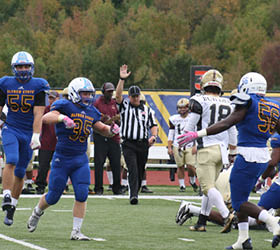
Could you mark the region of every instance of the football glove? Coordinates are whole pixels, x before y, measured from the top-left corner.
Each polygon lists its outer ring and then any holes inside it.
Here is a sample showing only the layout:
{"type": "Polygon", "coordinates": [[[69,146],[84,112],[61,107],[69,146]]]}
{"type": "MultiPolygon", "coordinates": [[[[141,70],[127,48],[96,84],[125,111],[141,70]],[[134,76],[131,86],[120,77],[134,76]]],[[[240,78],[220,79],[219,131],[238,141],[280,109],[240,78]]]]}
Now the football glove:
{"type": "Polygon", "coordinates": [[[119,134],[120,130],[119,126],[115,123],[113,122],[110,127],[110,131],[112,135],[113,136],[117,134],[119,134]]]}
{"type": "Polygon", "coordinates": [[[179,136],[178,137],[178,143],[180,147],[184,147],[185,146],[191,142],[197,139],[198,137],[198,133],[196,132],[188,131],[190,132],[186,131],[185,132],[185,133],[179,136]]]}
{"type": "Polygon", "coordinates": [[[33,150],[40,148],[41,144],[40,141],[40,133],[33,133],[31,141],[30,146],[32,149],[33,150]]]}
{"type": "Polygon", "coordinates": [[[63,122],[64,123],[66,128],[69,129],[73,128],[75,127],[75,123],[72,119],[67,116],[60,114],[58,118],[58,119],[59,122],[63,122]]]}

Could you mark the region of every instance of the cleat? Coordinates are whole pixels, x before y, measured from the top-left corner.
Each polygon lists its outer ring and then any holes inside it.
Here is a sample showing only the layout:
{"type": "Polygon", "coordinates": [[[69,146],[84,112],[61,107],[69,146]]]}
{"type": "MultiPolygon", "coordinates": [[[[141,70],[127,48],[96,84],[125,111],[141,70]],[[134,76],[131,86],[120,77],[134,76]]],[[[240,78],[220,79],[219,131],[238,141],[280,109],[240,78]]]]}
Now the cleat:
{"type": "Polygon", "coordinates": [[[146,185],[145,185],[141,187],[141,193],[153,193],[153,191],[149,189],[146,185]]]}
{"type": "Polygon", "coordinates": [[[123,193],[126,193],[128,190],[128,186],[126,185],[122,185],[121,188],[123,193]]]}
{"type": "Polygon", "coordinates": [[[11,208],[12,204],[11,206],[12,198],[11,200],[11,195],[7,194],[6,194],[3,199],[2,202],[2,210],[4,211],[11,208]]]}
{"type": "Polygon", "coordinates": [[[192,187],[194,192],[197,192],[198,188],[197,184],[195,183],[191,184],[192,187]]]}
{"type": "Polygon", "coordinates": [[[185,192],[186,190],[187,189],[183,186],[181,186],[179,191],[181,192],[185,192]]]}
{"type": "Polygon", "coordinates": [[[229,250],[234,249],[250,250],[254,249],[253,248],[252,245],[252,242],[250,238],[248,238],[248,239],[238,246],[233,247],[233,245],[231,246],[226,247],[225,249],[229,250]]]}
{"type": "Polygon", "coordinates": [[[34,209],[31,216],[30,216],[28,221],[27,223],[27,227],[29,232],[34,232],[36,229],[40,218],[44,213],[43,211],[42,214],[38,214],[35,210],[35,207],[34,209]]]}
{"type": "Polygon", "coordinates": [[[224,219],[224,226],[222,230],[221,229],[220,233],[227,233],[231,231],[231,227],[233,223],[234,219],[234,214],[232,213],[230,213],[227,218],[224,219]]]}
{"type": "Polygon", "coordinates": [[[195,225],[190,227],[190,229],[189,227],[190,231],[205,232],[206,232],[206,226],[201,224],[195,224],[195,225]]]}
{"type": "Polygon", "coordinates": [[[113,189],[112,185],[109,185],[107,189],[107,191],[112,191],[112,187],[113,189]]]}
{"type": "Polygon", "coordinates": [[[179,225],[184,225],[182,224],[190,218],[194,216],[193,215],[190,211],[189,206],[191,204],[185,201],[181,201],[181,204],[178,211],[176,215],[175,222],[179,225]]]}
{"type": "Polygon", "coordinates": [[[88,241],[90,240],[90,238],[81,233],[79,229],[77,230],[72,230],[70,238],[72,240],[88,241]]]}
{"type": "Polygon", "coordinates": [[[273,235],[272,244],[272,248],[275,248],[277,245],[278,247],[278,245],[280,241],[280,235],[275,235],[274,237],[273,235]]]}
{"type": "Polygon", "coordinates": [[[13,223],[13,219],[16,208],[15,206],[11,205],[11,207],[5,210],[6,214],[5,218],[4,219],[4,224],[8,226],[11,226],[13,223]]]}
{"type": "Polygon", "coordinates": [[[32,186],[32,183],[31,185],[30,183],[25,186],[27,187],[23,189],[21,193],[24,194],[35,194],[35,190],[32,186]]]}

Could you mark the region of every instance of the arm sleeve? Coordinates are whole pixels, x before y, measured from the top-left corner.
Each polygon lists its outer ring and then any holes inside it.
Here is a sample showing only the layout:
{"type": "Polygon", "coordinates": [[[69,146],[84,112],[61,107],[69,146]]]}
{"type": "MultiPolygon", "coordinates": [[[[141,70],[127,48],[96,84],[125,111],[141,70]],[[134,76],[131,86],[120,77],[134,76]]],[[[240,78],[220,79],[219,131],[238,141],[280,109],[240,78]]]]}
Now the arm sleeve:
{"type": "Polygon", "coordinates": [[[2,108],[5,104],[6,96],[4,92],[0,89],[0,106],[2,106],[2,108]]]}
{"type": "Polygon", "coordinates": [[[236,126],[231,126],[233,127],[230,127],[228,131],[229,139],[229,144],[232,145],[236,146],[237,144],[237,131],[236,126]]]}
{"type": "Polygon", "coordinates": [[[45,106],[46,102],[46,95],[45,91],[42,91],[37,94],[35,96],[34,106],[45,106]]]}
{"type": "Polygon", "coordinates": [[[190,113],[188,116],[187,123],[184,129],[184,131],[194,131],[196,130],[196,126],[201,117],[200,114],[194,113],[190,113]]]}

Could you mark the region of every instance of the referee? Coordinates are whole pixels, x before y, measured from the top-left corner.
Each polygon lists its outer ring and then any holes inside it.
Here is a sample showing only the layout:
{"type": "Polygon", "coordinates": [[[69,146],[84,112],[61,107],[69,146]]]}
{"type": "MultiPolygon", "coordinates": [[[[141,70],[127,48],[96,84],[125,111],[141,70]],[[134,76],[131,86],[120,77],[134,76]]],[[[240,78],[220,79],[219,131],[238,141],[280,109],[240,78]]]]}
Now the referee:
{"type": "Polygon", "coordinates": [[[130,204],[134,205],[138,204],[138,193],[141,187],[141,184],[148,156],[149,147],[153,145],[156,140],[158,130],[154,115],[154,111],[145,105],[140,104],[140,88],[137,86],[131,86],[128,91],[129,99],[123,99],[122,95],[124,82],[131,72],[127,72],[127,65],[122,65],[120,68],[120,78],[116,90],[116,99],[119,109],[121,120],[121,135],[123,140],[122,147],[123,153],[128,170],[128,177],[130,192],[130,204]],[[149,139],[149,130],[151,135],[149,139]]]}

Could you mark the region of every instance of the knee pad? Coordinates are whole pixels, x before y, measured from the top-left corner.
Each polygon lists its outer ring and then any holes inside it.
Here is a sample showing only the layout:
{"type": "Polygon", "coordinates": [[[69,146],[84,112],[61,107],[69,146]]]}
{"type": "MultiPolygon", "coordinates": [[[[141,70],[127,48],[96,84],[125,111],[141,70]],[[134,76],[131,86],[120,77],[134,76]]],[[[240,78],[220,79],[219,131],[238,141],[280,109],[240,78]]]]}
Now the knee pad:
{"type": "Polygon", "coordinates": [[[78,184],[76,189],[75,192],[75,197],[76,201],[83,202],[85,202],[87,200],[88,194],[88,189],[89,185],[87,184],[78,184]]]}
{"type": "Polygon", "coordinates": [[[26,168],[21,167],[17,167],[16,165],[14,172],[14,175],[19,178],[24,178],[26,170],[26,168]]]}
{"type": "Polygon", "coordinates": [[[47,203],[50,205],[52,205],[56,204],[59,200],[62,194],[62,192],[59,192],[55,190],[50,190],[47,194],[45,198],[47,203]]]}

